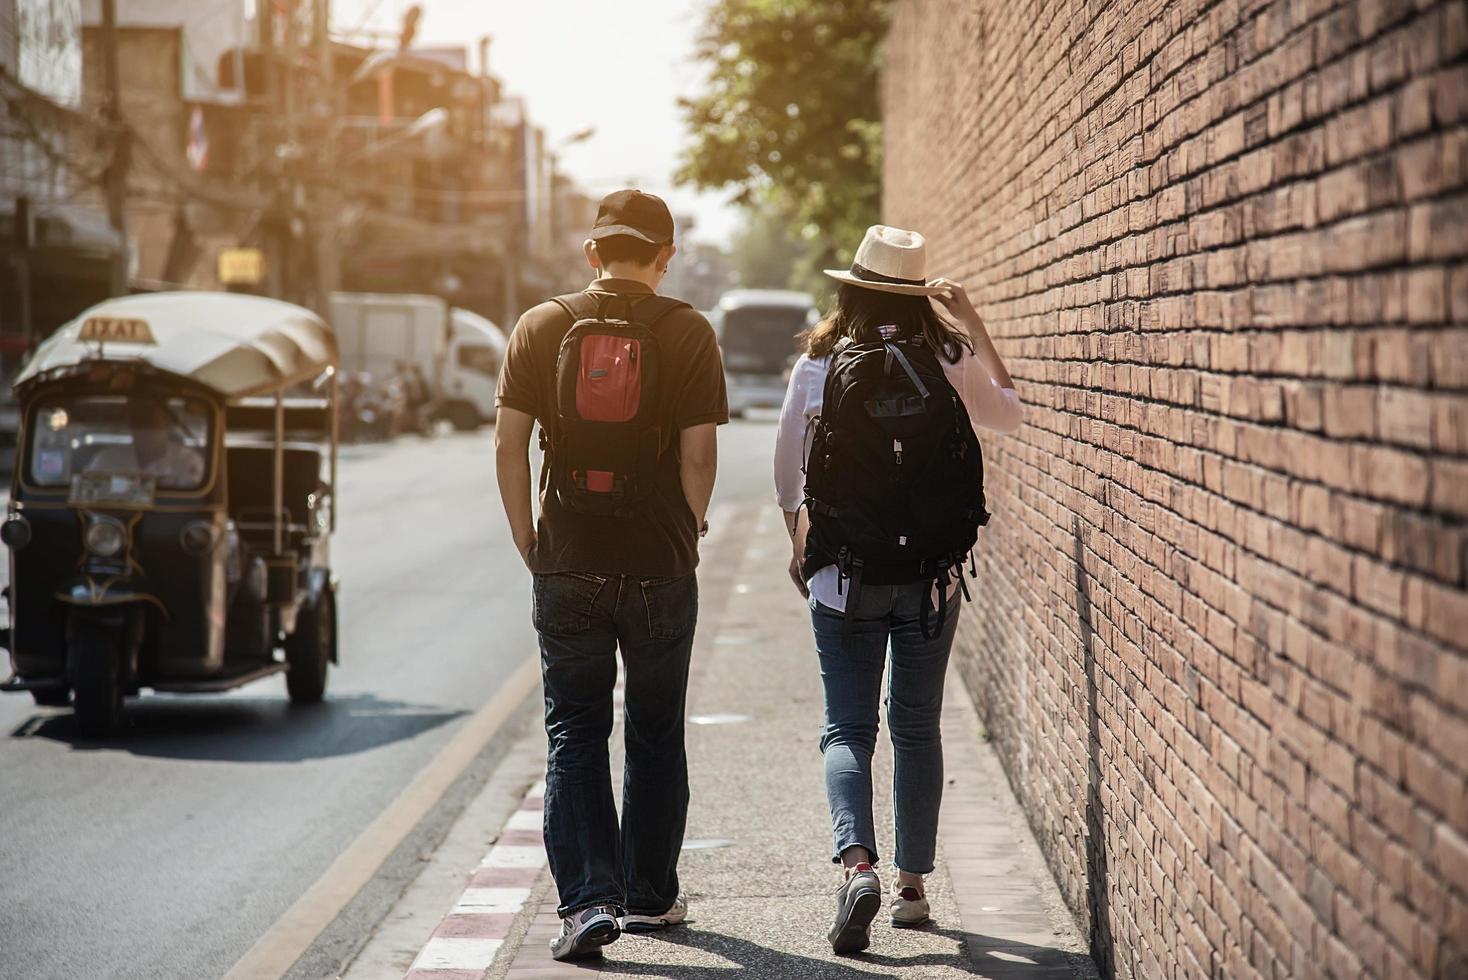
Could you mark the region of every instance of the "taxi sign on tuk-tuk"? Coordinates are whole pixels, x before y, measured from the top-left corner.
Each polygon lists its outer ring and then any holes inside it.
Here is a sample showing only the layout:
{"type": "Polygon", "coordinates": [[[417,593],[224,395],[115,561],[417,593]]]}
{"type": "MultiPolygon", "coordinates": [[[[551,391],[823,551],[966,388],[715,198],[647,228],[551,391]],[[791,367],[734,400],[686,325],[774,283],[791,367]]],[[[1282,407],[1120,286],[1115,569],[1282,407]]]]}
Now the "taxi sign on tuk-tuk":
{"type": "Polygon", "coordinates": [[[87,319],[82,323],[78,336],[78,340],[102,343],[126,343],[155,346],[157,342],[147,321],[139,318],[123,317],[93,316],[87,319]]]}

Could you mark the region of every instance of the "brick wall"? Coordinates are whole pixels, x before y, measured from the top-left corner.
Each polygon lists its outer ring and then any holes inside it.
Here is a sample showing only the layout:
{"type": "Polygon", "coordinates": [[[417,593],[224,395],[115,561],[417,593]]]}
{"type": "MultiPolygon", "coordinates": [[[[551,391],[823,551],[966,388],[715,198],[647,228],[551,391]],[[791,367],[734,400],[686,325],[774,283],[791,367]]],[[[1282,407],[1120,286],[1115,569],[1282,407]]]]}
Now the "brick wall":
{"type": "Polygon", "coordinates": [[[1023,430],[986,443],[993,522],[984,534],[978,607],[965,610],[959,661],[1055,873],[1106,971],[1125,977],[1468,977],[1468,535],[1468,6],[1460,2],[898,0],[886,59],[885,221],[927,232],[936,270],[968,281],[1029,406],[1023,430]]]}

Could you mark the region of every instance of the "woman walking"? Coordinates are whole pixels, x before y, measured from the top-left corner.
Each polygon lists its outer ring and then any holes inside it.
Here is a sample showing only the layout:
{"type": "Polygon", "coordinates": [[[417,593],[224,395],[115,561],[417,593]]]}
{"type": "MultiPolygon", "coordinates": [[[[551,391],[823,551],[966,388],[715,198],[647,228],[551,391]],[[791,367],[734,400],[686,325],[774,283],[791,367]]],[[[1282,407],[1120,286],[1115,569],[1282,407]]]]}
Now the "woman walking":
{"type": "Polygon", "coordinates": [[[875,225],[865,235],[850,271],[827,270],[840,284],[833,309],[805,336],[806,348],[792,372],[777,434],[775,465],[776,492],[794,545],[789,573],[809,605],[825,694],[825,721],[821,742],[833,829],[833,862],[844,867],[830,939],[836,953],[856,952],[869,946],[871,925],[882,903],[872,805],[871,762],[878,730],[881,687],[891,645],[886,704],[895,757],[896,880],[889,906],[892,926],[912,928],[929,921],[924,877],[933,871],[943,774],[940,722],[944,677],[956,626],[962,562],[984,520],[981,465],[974,427],[1009,433],[1020,424],[1021,409],[1012,380],[962,285],[945,279],[926,279],[924,238],[916,233],[875,225]],[[955,327],[938,314],[935,301],[958,323],[955,327]]]}

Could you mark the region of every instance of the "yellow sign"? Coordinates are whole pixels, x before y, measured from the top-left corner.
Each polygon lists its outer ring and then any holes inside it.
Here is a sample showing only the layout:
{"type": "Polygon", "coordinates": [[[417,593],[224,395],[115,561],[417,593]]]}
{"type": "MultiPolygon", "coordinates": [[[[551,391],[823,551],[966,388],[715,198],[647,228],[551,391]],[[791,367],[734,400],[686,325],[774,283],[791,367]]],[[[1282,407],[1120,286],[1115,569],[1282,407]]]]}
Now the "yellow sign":
{"type": "Polygon", "coordinates": [[[97,316],[86,319],[80,328],[79,340],[103,343],[127,343],[145,345],[156,345],[156,340],[147,321],[135,318],[97,316]]]}
{"type": "Polygon", "coordinates": [[[222,285],[257,285],[264,279],[264,255],[258,248],[227,248],[220,252],[218,258],[218,279],[222,285]]]}

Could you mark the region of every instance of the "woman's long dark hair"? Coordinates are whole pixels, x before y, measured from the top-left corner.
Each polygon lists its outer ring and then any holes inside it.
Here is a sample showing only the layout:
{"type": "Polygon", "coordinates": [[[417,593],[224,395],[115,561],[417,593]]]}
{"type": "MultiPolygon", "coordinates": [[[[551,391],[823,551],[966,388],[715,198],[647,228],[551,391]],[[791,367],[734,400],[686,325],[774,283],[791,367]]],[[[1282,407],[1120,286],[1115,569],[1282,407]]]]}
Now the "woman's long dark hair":
{"type": "Polygon", "coordinates": [[[901,294],[875,290],[844,283],[839,286],[834,303],[826,316],[802,335],[806,352],[812,357],[828,356],[840,340],[849,337],[860,344],[882,340],[878,328],[889,325],[896,326],[900,338],[922,337],[931,348],[949,361],[956,363],[965,348],[972,351],[972,342],[967,333],[953,326],[941,317],[928,297],[901,294]]]}

